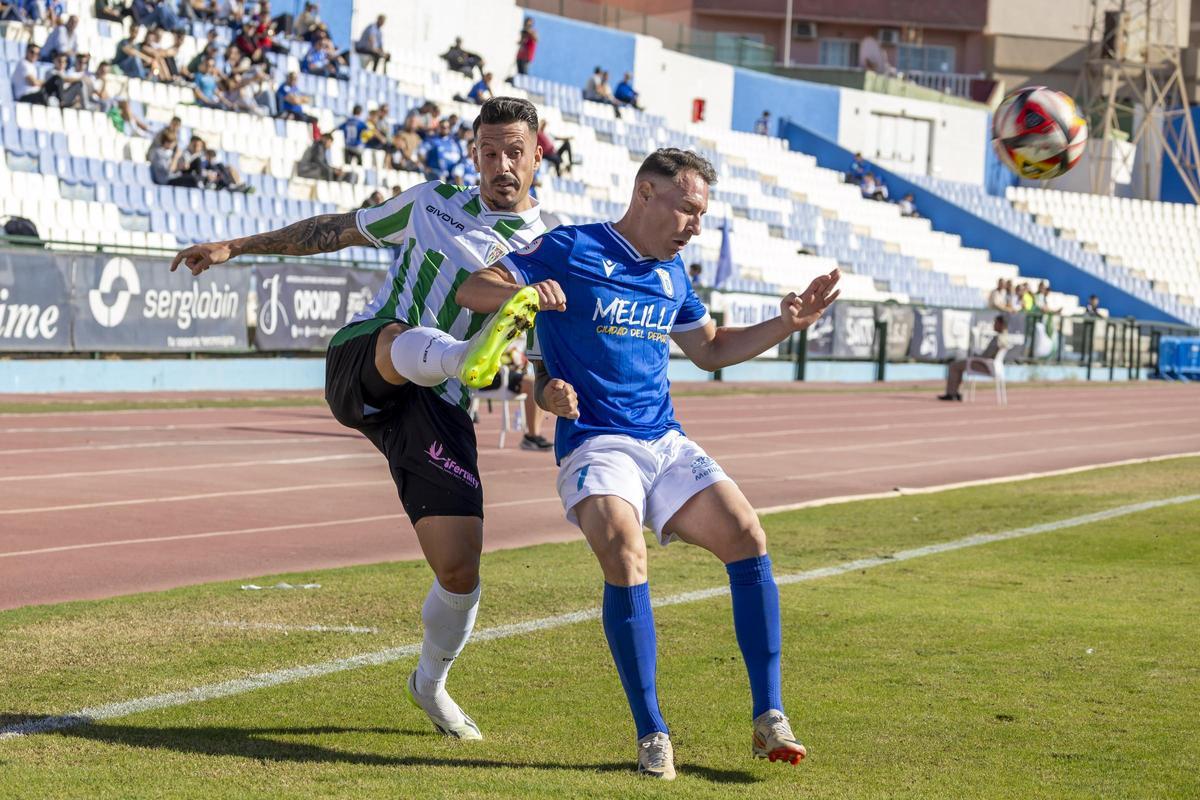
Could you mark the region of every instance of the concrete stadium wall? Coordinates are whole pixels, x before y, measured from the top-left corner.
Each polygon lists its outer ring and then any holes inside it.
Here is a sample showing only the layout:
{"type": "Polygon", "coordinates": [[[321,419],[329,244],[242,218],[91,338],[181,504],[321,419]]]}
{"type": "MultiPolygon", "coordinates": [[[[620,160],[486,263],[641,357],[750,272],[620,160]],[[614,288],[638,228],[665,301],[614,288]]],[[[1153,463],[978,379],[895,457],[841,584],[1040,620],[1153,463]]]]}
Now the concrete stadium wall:
{"type": "MultiPolygon", "coordinates": [[[[462,36],[465,49],[481,54],[487,67],[494,72],[498,82],[514,72],[518,36],[525,14],[510,0],[355,0],[352,29],[353,41],[357,41],[365,27],[381,13],[388,17],[383,29],[385,48],[397,55],[407,51],[422,56],[441,54],[447,50],[456,36],[462,36]]],[[[542,59],[542,51],[539,43],[538,59],[542,59]]]]}
{"type": "Polygon", "coordinates": [[[878,129],[872,117],[882,115],[927,121],[929,125],[928,164],[914,164],[910,171],[980,185],[984,183],[986,156],[979,144],[989,138],[989,115],[986,109],[914,100],[895,96],[850,89],[841,89],[836,141],[847,150],[862,152],[869,159],[879,146],[890,147],[891,143],[877,141],[878,129]]]}
{"type": "MultiPolygon", "coordinates": [[[[523,14],[534,18],[539,37],[535,58],[530,67],[530,75],[583,88],[597,65],[609,72],[610,84],[614,89],[624,72],[635,72],[636,38],[633,34],[526,9],[523,14]]],[[[513,28],[511,49],[515,55],[518,28],[513,28]]],[[[507,2],[496,2],[495,7],[506,6],[507,2]]]]}
{"type": "Polygon", "coordinates": [[[772,135],[778,135],[777,124],[784,118],[800,120],[811,129],[832,140],[838,140],[839,112],[841,90],[836,87],[788,79],[739,68],[735,72],[731,127],[735,130],[749,132],[753,131],[754,124],[764,110],[770,111],[773,121],[772,135]]]}
{"type": "MultiPolygon", "coordinates": [[[[697,98],[705,99],[706,108],[704,124],[725,129],[732,127],[735,70],[726,64],[694,57],[664,48],[661,41],[652,37],[637,35],[635,57],[636,70],[634,86],[640,92],[642,105],[653,113],[665,116],[673,128],[684,129],[691,123],[693,102],[697,98]]],[[[616,81],[621,76],[613,76],[616,81]]]]}
{"type": "MultiPolygon", "coordinates": [[[[1004,229],[967,211],[963,208],[886,169],[876,167],[872,170],[882,176],[892,198],[911,192],[920,213],[931,221],[935,229],[959,235],[964,246],[988,250],[994,261],[1018,265],[1022,275],[1049,280],[1056,290],[1085,298],[1094,293],[1100,296],[1104,305],[1113,317],[1129,316],[1148,321],[1182,322],[1159,309],[1089,273],[1033,245],[1004,229]]],[[[820,166],[845,173],[853,158],[853,153],[818,133],[807,129],[792,119],[783,123],[784,133],[790,148],[815,156],[820,166]]]]}

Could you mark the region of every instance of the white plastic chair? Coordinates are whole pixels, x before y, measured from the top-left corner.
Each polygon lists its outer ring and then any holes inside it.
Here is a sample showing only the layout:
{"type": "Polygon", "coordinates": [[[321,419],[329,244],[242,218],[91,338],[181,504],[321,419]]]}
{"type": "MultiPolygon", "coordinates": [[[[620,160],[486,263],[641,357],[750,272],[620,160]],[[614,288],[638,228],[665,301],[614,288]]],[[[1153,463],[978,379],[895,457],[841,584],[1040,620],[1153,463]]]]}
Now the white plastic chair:
{"type": "Polygon", "coordinates": [[[471,413],[476,414],[481,400],[500,401],[502,416],[498,447],[504,449],[507,434],[510,430],[523,431],[525,427],[524,402],[526,398],[526,393],[514,393],[508,389],[508,366],[502,366],[500,370],[500,383],[496,389],[486,389],[476,390],[473,395],[471,413]],[[510,410],[510,403],[516,406],[510,410]]]}
{"type": "Polygon", "coordinates": [[[964,379],[967,384],[966,398],[970,402],[974,402],[976,385],[980,380],[990,380],[994,382],[996,394],[996,402],[998,407],[1005,407],[1007,403],[1006,383],[1004,371],[1004,363],[1007,353],[1014,347],[1010,344],[1008,347],[1000,348],[994,358],[988,359],[978,356],[967,356],[964,374],[964,379]],[[973,372],[971,368],[975,364],[991,366],[991,375],[973,372]]]}

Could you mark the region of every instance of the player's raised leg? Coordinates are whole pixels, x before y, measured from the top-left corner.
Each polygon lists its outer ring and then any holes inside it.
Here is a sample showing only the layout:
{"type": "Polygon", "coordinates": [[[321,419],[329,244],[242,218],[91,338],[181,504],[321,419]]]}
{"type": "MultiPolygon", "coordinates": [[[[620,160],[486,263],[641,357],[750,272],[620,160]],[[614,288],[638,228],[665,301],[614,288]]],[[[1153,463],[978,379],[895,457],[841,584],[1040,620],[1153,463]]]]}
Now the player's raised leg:
{"type": "MultiPolygon", "coordinates": [[[[668,728],[659,707],[656,684],[657,651],[654,618],[647,579],[645,542],[639,515],[627,500],[614,495],[593,495],[582,500],[573,508],[579,524],[602,569],[605,581],[602,613],[604,630],[636,725],[638,741],[638,772],[647,776],[670,780],[676,777],[668,728]]],[[[586,471],[579,481],[587,480],[586,471]]]]}
{"type": "Polygon", "coordinates": [[[793,735],[782,701],[780,660],[782,645],[779,595],[766,547],[766,537],[755,512],[741,491],[731,480],[721,480],[694,494],[665,524],[664,533],[677,535],[680,539],[710,551],[725,564],[730,583],[735,633],[748,672],[753,704],[752,752],[755,756],[797,764],[806,756],[806,749],[793,735]]]}
{"type": "Polygon", "coordinates": [[[489,384],[499,369],[501,357],[509,342],[531,328],[538,309],[538,295],[536,290],[526,287],[516,293],[485,321],[476,334],[466,341],[459,341],[449,334],[434,327],[410,327],[398,322],[388,326],[377,339],[375,362],[381,376],[390,383],[400,385],[407,381],[426,387],[436,386],[454,377],[475,389],[489,384]]]}

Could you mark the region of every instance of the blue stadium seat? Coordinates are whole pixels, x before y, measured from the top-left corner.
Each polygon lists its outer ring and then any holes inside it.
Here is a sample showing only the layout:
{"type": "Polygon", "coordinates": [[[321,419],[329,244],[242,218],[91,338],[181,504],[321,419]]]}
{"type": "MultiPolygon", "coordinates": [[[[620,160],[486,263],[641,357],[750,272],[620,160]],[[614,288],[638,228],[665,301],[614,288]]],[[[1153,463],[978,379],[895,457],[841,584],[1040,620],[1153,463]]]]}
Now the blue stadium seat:
{"type": "Polygon", "coordinates": [[[76,181],[85,185],[92,186],[96,186],[96,181],[92,179],[89,167],[89,159],[78,157],[70,157],[71,165],[76,181]]]}
{"type": "Polygon", "coordinates": [[[231,204],[231,211],[234,215],[243,217],[247,215],[248,211],[247,206],[247,198],[245,194],[241,193],[232,193],[230,198],[231,204]]]}
{"type": "Polygon", "coordinates": [[[65,156],[69,155],[68,142],[65,133],[56,132],[51,135],[50,143],[52,152],[56,154],[65,156]]]}
{"type": "Polygon", "coordinates": [[[233,205],[231,192],[226,191],[218,191],[215,198],[216,204],[216,210],[222,214],[228,215],[233,212],[233,205]]]}
{"type": "Polygon", "coordinates": [[[121,182],[128,185],[136,184],[138,181],[138,176],[133,162],[126,161],[122,161],[117,163],[118,176],[121,182]]]}
{"type": "Polygon", "coordinates": [[[22,128],[19,132],[21,148],[18,153],[33,157],[38,155],[43,149],[36,131],[22,128]]]}
{"type": "Polygon", "coordinates": [[[134,166],[134,173],[135,179],[133,183],[144,185],[148,185],[152,183],[151,173],[148,163],[136,163],[134,166]]]}
{"type": "Polygon", "coordinates": [[[18,130],[15,126],[10,125],[6,125],[0,133],[0,139],[5,150],[11,153],[19,155],[24,154],[24,147],[21,142],[18,130]]]}

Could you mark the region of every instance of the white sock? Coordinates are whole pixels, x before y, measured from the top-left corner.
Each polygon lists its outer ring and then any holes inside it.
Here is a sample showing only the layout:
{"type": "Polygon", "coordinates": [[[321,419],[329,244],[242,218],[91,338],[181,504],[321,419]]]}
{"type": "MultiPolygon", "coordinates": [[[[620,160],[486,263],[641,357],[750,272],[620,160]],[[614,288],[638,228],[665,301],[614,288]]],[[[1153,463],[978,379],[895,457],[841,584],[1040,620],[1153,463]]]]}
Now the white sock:
{"type": "Polygon", "coordinates": [[[401,333],[393,341],[390,352],[393,365],[402,376],[414,384],[426,387],[436,386],[451,378],[456,377],[469,343],[458,341],[448,334],[435,328],[415,327],[401,333]]]}
{"type": "Polygon", "coordinates": [[[443,692],[446,679],[453,662],[465,646],[475,623],[480,593],[479,584],[470,594],[457,594],[449,592],[436,579],[423,605],[422,616],[424,627],[424,637],[415,682],[416,691],[422,696],[432,697],[443,692]]]}

